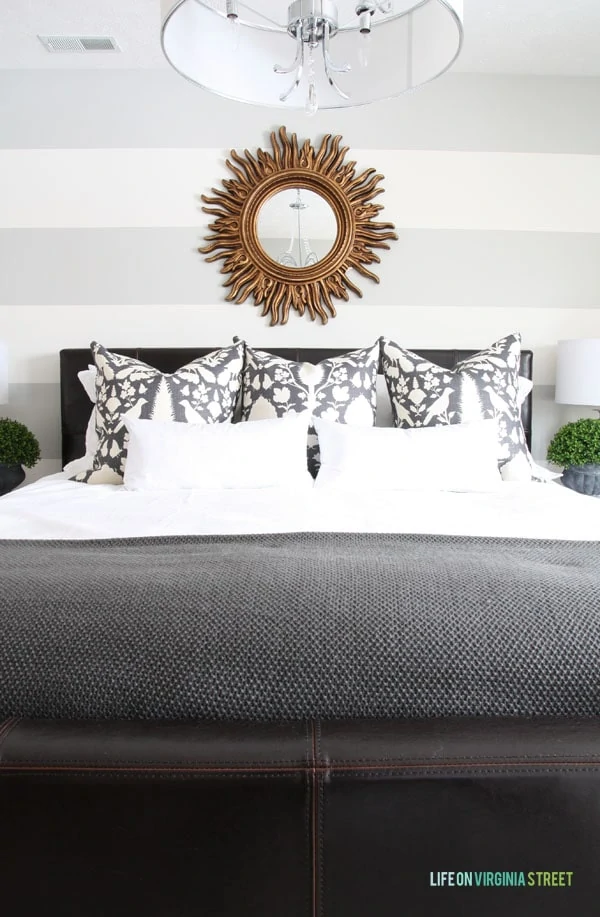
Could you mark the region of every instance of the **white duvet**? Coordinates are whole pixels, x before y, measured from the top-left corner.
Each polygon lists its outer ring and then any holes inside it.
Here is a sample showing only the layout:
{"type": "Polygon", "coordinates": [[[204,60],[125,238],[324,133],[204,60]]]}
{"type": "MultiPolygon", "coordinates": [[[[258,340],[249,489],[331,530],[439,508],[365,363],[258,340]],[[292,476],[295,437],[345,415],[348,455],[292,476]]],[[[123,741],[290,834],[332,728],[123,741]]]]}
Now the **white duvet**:
{"type": "Polygon", "coordinates": [[[153,492],[133,492],[114,485],[93,486],[70,482],[64,474],[53,474],[0,499],[0,539],[88,539],[168,535],[268,533],[298,531],[323,531],[419,533],[600,541],[600,500],[582,496],[556,484],[503,484],[500,489],[489,493],[385,491],[358,494],[322,489],[302,489],[301,493],[276,489],[248,490],[153,492]]]}

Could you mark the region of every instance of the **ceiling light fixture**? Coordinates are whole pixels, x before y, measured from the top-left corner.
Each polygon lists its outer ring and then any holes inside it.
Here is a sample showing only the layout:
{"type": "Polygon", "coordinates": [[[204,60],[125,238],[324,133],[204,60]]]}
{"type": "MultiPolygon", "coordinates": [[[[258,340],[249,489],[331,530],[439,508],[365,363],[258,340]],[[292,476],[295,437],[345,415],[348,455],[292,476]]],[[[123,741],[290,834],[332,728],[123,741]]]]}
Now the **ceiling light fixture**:
{"type": "Polygon", "coordinates": [[[311,115],[317,110],[358,106],[405,93],[440,76],[452,66],[461,51],[463,36],[463,0],[301,0],[293,0],[282,19],[280,0],[163,0],[162,48],[168,61],[184,77],[214,93],[243,102],[289,109],[304,109],[311,115]]]}

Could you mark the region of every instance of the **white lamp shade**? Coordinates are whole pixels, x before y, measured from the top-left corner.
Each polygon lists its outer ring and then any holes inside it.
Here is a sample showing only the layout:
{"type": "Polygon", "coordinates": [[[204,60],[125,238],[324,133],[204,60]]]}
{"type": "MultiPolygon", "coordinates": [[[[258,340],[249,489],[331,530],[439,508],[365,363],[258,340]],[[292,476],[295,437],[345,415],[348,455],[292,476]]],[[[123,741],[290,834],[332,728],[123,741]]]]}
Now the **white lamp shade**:
{"type": "Polygon", "coordinates": [[[559,341],[557,352],[557,368],[555,401],[564,404],[595,406],[600,407],[600,339],[575,339],[559,341]]]}
{"type": "Polygon", "coordinates": [[[6,346],[0,341],[0,405],[8,404],[8,358],[6,346]]]}
{"type": "MultiPolygon", "coordinates": [[[[162,44],[165,57],[178,72],[193,82],[217,94],[240,101],[291,110],[305,107],[309,66],[304,68],[299,84],[284,103],[279,97],[292,85],[293,75],[275,74],[273,66],[290,66],[296,52],[295,42],[287,32],[287,1],[283,0],[251,0],[240,4],[238,25],[233,27],[224,14],[226,0],[161,0],[163,17],[162,44]]],[[[350,97],[345,99],[334,90],[326,78],[319,51],[314,68],[319,109],[328,109],[360,105],[401,94],[438,77],[452,65],[460,53],[463,36],[463,0],[396,0],[390,14],[373,16],[368,67],[360,68],[360,52],[364,41],[358,30],[357,0],[334,0],[340,27],[330,41],[331,58],[338,65],[349,65],[350,71],[335,75],[340,87],[350,97]]],[[[321,9],[322,0],[314,0],[315,9],[321,9]]]]}

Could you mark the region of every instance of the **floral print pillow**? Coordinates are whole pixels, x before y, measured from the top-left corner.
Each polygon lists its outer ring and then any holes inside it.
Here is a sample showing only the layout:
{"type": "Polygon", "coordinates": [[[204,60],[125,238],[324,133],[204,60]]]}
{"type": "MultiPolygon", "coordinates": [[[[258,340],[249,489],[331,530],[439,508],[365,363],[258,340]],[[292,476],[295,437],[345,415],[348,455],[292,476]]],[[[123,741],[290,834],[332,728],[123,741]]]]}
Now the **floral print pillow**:
{"type": "Polygon", "coordinates": [[[91,346],[97,370],[96,381],[96,429],[99,441],[91,469],[75,475],[70,480],[91,484],[122,484],[126,459],[128,437],[123,418],[130,412],[137,418],[196,423],[217,423],[231,421],[239,394],[244,357],[244,346],[242,342],[199,358],[170,374],[165,374],[136,359],[109,351],[94,341],[91,346]]]}
{"type": "MultiPolygon", "coordinates": [[[[243,376],[242,421],[251,421],[284,416],[288,413],[298,413],[309,410],[315,416],[337,422],[360,426],[371,426],[375,424],[376,402],[376,382],[379,363],[380,349],[378,341],[373,347],[324,360],[317,364],[294,362],[247,346],[243,376]]],[[[308,436],[308,466],[313,476],[317,473],[319,465],[318,441],[314,427],[310,426],[308,436]]]]}
{"type": "Polygon", "coordinates": [[[388,340],[382,341],[382,358],[384,374],[393,409],[395,427],[423,427],[451,424],[491,418],[496,419],[498,428],[498,462],[504,478],[531,480],[531,465],[521,418],[521,409],[518,394],[521,345],[520,335],[514,334],[501,339],[490,347],[460,362],[451,370],[443,368],[388,340]]]}

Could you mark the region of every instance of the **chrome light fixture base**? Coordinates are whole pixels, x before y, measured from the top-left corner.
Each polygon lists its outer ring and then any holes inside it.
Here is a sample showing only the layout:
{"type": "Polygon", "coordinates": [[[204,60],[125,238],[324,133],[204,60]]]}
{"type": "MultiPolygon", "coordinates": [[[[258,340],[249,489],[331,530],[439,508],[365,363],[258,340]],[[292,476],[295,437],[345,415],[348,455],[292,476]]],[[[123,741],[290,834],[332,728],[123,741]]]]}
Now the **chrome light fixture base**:
{"type": "Polygon", "coordinates": [[[338,24],[338,13],[336,5],[330,0],[322,0],[316,5],[313,0],[295,0],[288,8],[288,32],[295,39],[301,37],[303,41],[317,44],[324,39],[325,31],[329,30],[330,37],[337,32],[338,24]]]}
{"type": "Polygon", "coordinates": [[[286,102],[293,92],[299,87],[306,66],[307,69],[308,89],[305,106],[306,114],[315,114],[318,106],[317,87],[314,53],[320,46],[322,53],[324,74],[329,84],[342,99],[349,99],[332,74],[347,73],[351,68],[349,64],[336,65],[331,59],[329,50],[331,38],[338,32],[338,11],[336,5],[330,0],[321,0],[318,4],[313,0],[296,0],[288,8],[288,33],[296,42],[296,52],[294,60],[289,68],[274,64],[274,72],[278,74],[287,74],[294,73],[294,79],[290,87],[280,95],[280,102],[286,102]]]}

